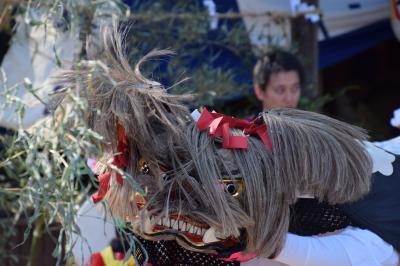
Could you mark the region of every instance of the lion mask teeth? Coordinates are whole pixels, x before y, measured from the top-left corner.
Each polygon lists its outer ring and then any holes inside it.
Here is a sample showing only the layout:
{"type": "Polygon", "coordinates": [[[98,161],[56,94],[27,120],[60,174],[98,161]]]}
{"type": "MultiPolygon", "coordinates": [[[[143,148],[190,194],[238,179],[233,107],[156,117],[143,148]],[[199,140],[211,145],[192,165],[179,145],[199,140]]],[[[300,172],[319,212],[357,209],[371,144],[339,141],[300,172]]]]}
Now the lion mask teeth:
{"type": "Polygon", "coordinates": [[[217,242],[220,240],[218,239],[217,239],[216,235],[216,231],[214,227],[210,227],[205,233],[203,237],[203,242],[206,243],[210,243],[217,242]]]}

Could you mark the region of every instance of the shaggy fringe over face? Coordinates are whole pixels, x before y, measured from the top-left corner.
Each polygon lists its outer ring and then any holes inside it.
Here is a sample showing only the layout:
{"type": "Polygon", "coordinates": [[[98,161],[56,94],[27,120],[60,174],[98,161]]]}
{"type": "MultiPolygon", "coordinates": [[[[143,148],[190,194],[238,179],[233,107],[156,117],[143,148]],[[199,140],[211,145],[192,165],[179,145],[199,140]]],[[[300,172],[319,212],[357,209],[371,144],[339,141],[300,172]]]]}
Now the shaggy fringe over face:
{"type": "Polygon", "coordinates": [[[264,120],[267,125],[274,151],[274,177],[282,181],[282,190],[291,202],[295,200],[298,193],[303,194],[310,194],[322,201],[323,200],[333,204],[355,201],[370,191],[370,178],[372,171],[372,163],[370,158],[363,146],[362,142],[368,138],[363,129],[350,125],[320,114],[294,109],[274,109],[263,113],[264,120]]]}
{"type": "MultiPolygon", "coordinates": [[[[263,116],[272,145],[272,151],[266,149],[262,141],[256,137],[248,136],[249,149],[223,149],[221,139],[209,136],[208,131],[200,132],[184,104],[191,98],[187,95],[179,96],[168,94],[159,83],[145,79],[138,68],[144,61],[154,56],[170,54],[170,51],[154,51],[145,56],[132,70],[125,56],[121,33],[114,28],[113,32],[104,31],[104,58],[99,61],[84,61],[72,71],[67,71],[59,80],[66,87],[78,90],[88,98],[89,106],[87,119],[89,126],[106,138],[106,151],[112,154],[117,153],[118,139],[117,125],[122,126],[125,130],[129,148],[127,156],[129,163],[125,171],[146,191],[144,208],[140,209],[136,206],[136,189],[129,180],[122,185],[118,184],[114,175],[108,197],[113,214],[133,222],[139,231],[144,229],[144,221],[152,215],[156,220],[176,213],[216,228],[217,237],[224,238],[233,236],[238,237],[244,228],[246,251],[265,257],[277,255],[284,242],[289,223],[289,206],[294,203],[300,194],[309,194],[333,204],[352,201],[361,197],[369,191],[372,166],[369,158],[361,143],[366,137],[365,133],[360,129],[319,114],[293,109],[281,109],[264,112],[263,116]],[[221,188],[222,180],[243,181],[244,191],[239,197],[234,197],[221,188]],[[147,160],[151,171],[145,174],[140,171],[139,159],[147,160]],[[166,169],[161,172],[159,165],[166,169]]],[[[231,129],[230,135],[244,135],[241,130],[231,129]]]]}
{"type": "MultiPolygon", "coordinates": [[[[138,164],[140,159],[151,162],[150,167],[153,173],[159,173],[158,164],[163,165],[170,161],[169,156],[174,157],[179,149],[175,146],[180,143],[180,139],[183,135],[182,131],[187,123],[191,121],[190,113],[185,105],[192,100],[192,95],[176,95],[168,94],[165,89],[160,83],[146,79],[140,72],[140,66],[147,60],[162,56],[167,56],[174,53],[168,50],[153,50],[142,58],[132,70],[125,54],[124,39],[126,32],[118,30],[116,24],[111,28],[103,28],[102,33],[102,52],[96,59],[83,61],[76,65],[73,70],[68,70],[56,78],[57,82],[65,88],[78,92],[81,96],[86,97],[88,102],[88,112],[85,118],[89,127],[104,137],[104,143],[105,153],[111,156],[118,153],[118,125],[122,126],[128,139],[128,165],[125,170],[131,177],[141,175],[138,164]]],[[[138,211],[133,201],[129,201],[136,192],[131,185],[120,186],[116,180],[114,173],[108,195],[109,202],[116,215],[133,219],[137,216],[138,211]]],[[[133,183],[128,179],[128,183],[133,183]]]]}
{"type": "MultiPolygon", "coordinates": [[[[192,193],[184,201],[188,203],[195,202],[197,206],[193,205],[182,211],[205,222],[216,229],[218,237],[225,238],[232,236],[239,236],[241,228],[246,230],[246,250],[262,256],[268,257],[276,253],[281,247],[288,229],[289,217],[289,206],[283,194],[279,192],[280,181],[274,178],[272,154],[265,147],[262,141],[257,138],[249,137],[249,146],[247,150],[222,148],[222,140],[211,138],[207,132],[199,132],[196,125],[188,126],[186,137],[186,144],[190,155],[191,167],[186,169],[190,176],[185,175],[180,178],[191,182],[192,193]],[[244,191],[238,198],[234,198],[228,193],[221,189],[222,179],[235,181],[243,180],[244,191]]],[[[243,135],[242,131],[232,128],[231,135],[243,135]]]]}
{"type": "MultiPolygon", "coordinates": [[[[277,254],[283,245],[289,224],[289,207],[302,194],[312,195],[320,200],[335,204],[354,201],[368,193],[370,188],[370,176],[372,172],[372,163],[362,143],[368,137],[363,130],[320,114],[293,109],[278,109],[263,113],[272,145],[272,151],[267,150],[260,139],[248,135],[249,145],[247,150],[235,149],[223,149],[221,140],[210,138],[207,132],[200,133],[196,126],[189,126],[186,135],[186,144],[190,154],[191,167],[185,169],[192,174],[191,180],[195,180],[190,187],[196,192],[182,201],[186,203],[191,202],[201,203],[196,206],[190,206],[182,212],[189,213],[215,227],[221,236],[238,235],[238,229],[245,228],[247,235],[246,250],[268,258],[277,254]],[[218,187],[222,178],[234,180],[242,179],[244,184],[244,193],[239,200],[233,200],[228,193],[222,193],[218,187]]],[[[233,128],[231,135],[243,135],[242,131],[233,128]]],[[[181,181],[186,177],[181,177],[181,181]]]]}

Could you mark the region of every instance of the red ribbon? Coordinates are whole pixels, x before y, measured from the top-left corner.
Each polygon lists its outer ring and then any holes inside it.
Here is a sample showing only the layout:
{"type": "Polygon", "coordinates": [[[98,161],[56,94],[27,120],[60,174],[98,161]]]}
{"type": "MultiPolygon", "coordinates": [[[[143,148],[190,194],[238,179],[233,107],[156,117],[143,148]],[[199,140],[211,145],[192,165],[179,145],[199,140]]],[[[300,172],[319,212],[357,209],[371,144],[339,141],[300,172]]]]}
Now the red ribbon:
{"type": "Polygon", "coordinates": [[[201,132],[209,128],[209,132],[210,136],[223,138],[223,148],[231,148],[248,149],[248,140],[246,136],[231,136],[229,133],[231,128],[243,129],[244,134],[253,135],[258,135],[263,142],[267,149],[272,150],[272,146],[267,132],[265,123],[259,118],[256,119],[250,122],[248,121],[217,113],[211,113],[205,108],[201,113],[199,120],[197,122],[197,126],[201,132]]]}
{"type": "MultiPolygon", "coordinates": [[[[121,169],[127,167],[128,163],[127,155],[128,153],[128,144],[124,128],[118,124],[118,145],[117,149],[119,153],[113,157],[109,163],[113,164],[117,168],[121,169]]],[[[99,184],[98,191],[92,195],[92,199],[95,204],[100,201],[104,198],[108,191],[110,186],[110,181],[112,172],[112,168],[103,174],[98,176],[99,184]]],[[[117,172],[115,172],[117,184],[123,185],[123,177],[117,172]]]]}

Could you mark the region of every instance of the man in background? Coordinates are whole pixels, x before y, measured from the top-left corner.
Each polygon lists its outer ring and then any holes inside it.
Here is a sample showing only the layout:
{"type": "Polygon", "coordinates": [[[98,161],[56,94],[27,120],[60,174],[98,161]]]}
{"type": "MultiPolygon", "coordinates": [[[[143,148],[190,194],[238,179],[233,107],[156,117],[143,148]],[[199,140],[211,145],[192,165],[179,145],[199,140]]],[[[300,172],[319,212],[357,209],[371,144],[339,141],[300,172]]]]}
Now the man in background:
{"type": "Polygon", "coordinates": [[[277,108],[281,107],[288,108],[296,108],[299,102],[302,87],[304,84],[304,70],[302,65],[298,59],[291,53],[281,50],[276,50],[268,53],[259,59],[256,64],[253,71],[254,91],[258,100],[262,102],[263,110],[273,108],[277,108]]]}

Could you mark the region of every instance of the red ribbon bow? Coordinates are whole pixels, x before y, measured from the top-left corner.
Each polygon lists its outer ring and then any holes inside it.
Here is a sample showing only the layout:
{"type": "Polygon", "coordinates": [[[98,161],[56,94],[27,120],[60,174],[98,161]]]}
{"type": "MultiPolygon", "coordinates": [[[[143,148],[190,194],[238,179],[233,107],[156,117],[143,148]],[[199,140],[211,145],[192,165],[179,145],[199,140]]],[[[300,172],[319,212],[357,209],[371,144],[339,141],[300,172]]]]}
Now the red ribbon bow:
{"type": "MultiPolygon", "coordinates": [[[[110,159],[109,163],[120,169],[127,167],[128,163],[127,155],[128,153],[128,144],[124,128],[118,124],[118,145],[117,149],[119,153],[110,159]]],[[[110,186],[110,181],[113,170],[111,169],[104,173],[98,176],[99,184],[98,191],[92,195],[92,199],[95,204],[100,201],[104,198],[108,191],[110,186]]],[[[123,185],[123,177],[117,172],[115,172],[117,184],[123,185]]]]}
{"type": "Polygon", "coordinates": [[[211,113],[205,108],[201,113],[200,117],[196,124],[200,131],[205,131],[208,127],[210,136],[223,138],[223,148],[233,148],[248,149],[248,140],[246,136],[233,136],[229,134],[230,128],[234,128],[243,129],[244,134],[253,135],[258,135],[263,142],[267,149],[272,150],[272,146],[267,132],[265,123],[259,118],[257,118],[251,122],[232,117],[217,113],[211,113]],[[258,123],[263,122],[260,124],[258,123]]]}

